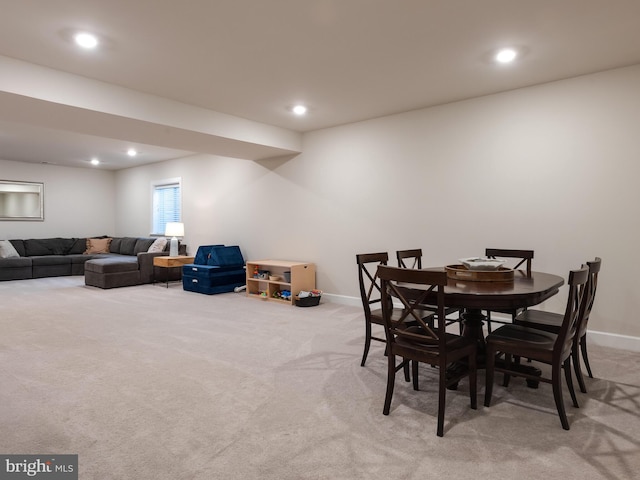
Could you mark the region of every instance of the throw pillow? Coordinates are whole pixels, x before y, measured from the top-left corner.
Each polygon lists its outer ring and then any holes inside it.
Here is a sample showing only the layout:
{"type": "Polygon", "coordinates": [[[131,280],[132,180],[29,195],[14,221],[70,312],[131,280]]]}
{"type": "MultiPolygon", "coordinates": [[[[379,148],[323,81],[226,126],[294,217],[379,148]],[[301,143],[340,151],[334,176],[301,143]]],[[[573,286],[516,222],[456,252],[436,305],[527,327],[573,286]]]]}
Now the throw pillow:
{"type": "Polygon", "coordinates": [[[148,252],[163,252],[165,247],[167,243],[167,239],[162,237],[163,238],[157,238],[150,247],[149,246],[148,252]]]}
{"type": "Polygon", "coordinates": [[[20,256],[17,251],[14,247],[9,240],[0,240],[0,258],[16,258],[20,256]]]}
{"type": "Polygon", "coordinates": [[[94,238],[87,238],[86,244],[87,248],[84,254],[90,254],[109,253],[109,249],[112,238],[100,238],[102,239],[94,238]]]}

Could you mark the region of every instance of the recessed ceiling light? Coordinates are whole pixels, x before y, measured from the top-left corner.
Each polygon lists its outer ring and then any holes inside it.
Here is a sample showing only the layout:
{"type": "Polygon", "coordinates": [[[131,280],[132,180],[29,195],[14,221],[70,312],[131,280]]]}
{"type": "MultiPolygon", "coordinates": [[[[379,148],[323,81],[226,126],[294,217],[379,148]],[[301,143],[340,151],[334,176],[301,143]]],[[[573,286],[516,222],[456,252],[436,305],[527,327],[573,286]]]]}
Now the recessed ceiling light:
{"type": "Polygon", "coordinates": [[[515,60],[519,53],[514,49],[510,48],[506,48],[498,51],[494,57],[497,62],[502,63],[509,63],[515,60]]]}
{"type": "Polygon", "coordinates": [[[292,108],[292,112],[297,115],[303,115],[307,113],[307,107],[303,105],[296,105],[292,108]]]}
{"type": "Polygon", "coordinates": [[[76,44],[86,49],[91,49],[95,48],[98,44],[98,40],[96,36],[92,34],[84,32],[79,32],[74,37],[76,44]]]}
{"type": "Polygon", "coordinates": [[[137,154],[138,153],[136,149],[132,148],[129,148],[127,151],[127,155],[131,157],[135,157],[137,154]]]}
{"type": "Polygon", "coordinates": [[[94,158],[91,160],[91,164],[96,166],[100,164],[100,163],[99,159],[95,158],[94,158]]]}

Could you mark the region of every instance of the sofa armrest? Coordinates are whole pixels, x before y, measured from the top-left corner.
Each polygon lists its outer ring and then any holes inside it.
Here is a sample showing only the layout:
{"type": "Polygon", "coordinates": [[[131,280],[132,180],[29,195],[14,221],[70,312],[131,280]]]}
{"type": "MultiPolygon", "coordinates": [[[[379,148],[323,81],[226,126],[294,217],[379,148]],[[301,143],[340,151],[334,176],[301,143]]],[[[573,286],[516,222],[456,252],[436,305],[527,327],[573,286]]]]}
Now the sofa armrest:
{"type": "Polygon", "coordinates": [[[167,256],[169,252],[142,252],[137,254],[139,270],[140,270],[140,279],[143,284],[152,282],[154,277],[154,269],[153,262],[155,257],[162,256],[167,256]]]}

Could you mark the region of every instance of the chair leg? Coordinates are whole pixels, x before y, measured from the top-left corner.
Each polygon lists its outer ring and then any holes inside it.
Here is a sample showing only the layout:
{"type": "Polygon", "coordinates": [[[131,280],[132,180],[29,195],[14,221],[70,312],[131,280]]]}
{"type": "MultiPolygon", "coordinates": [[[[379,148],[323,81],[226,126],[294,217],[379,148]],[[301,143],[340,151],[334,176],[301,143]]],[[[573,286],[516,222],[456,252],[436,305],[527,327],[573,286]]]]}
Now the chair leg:
{"type": "Polygon", "coordinates": [[[437,432],[437,436],[442,437],[444,428],[444,419],[446,399],[446,369],[444,365],[441,365],[439,369],[439,394],[438,409],[437,432]]]}
{"type": "Polygon", "coordinates": [[[494,379],[495,357],[495,353],[492,348],[487,345],[486,352],[486,367],[485,365],[486,373],[485,395],[484,406],[489,407],[491,402],[494,379]]]}
{"type": "Polygon", "coordinates": [[[574,408],[579,408],[579,405],[576,396],[574,388],[572,379],[571,366],[571,357],[568,357],[563,364],[563,368],[565,372],[566,383],[570,393],[572,400],[574,408]]]}
{"type": "MultiPolygon", "coordinates": [[[[510,370],[511,368],[512,358],[511,354],[509,354],[505,353],[505,369],[510,370]]],[[[510,382],[510,374],[505,372],[504,375],[503,381],[503,385],[504,387],[508,387],[510,382]]]]}
{"type": "Polygon", "coordinates": [[[582,355],[587,371],[589,377],[593,379],[593,376],[591,368],[588,359],[587,349],[586,338],[586,334],[580,338],[580,344],[582,355]]]}
{"type": "Polygon", "coordinates": [[[486,321],[487,325],[488,333],[490,333],[492,332],[491,325],[491,312],[489,311],[487,311],[486,317],[486,321]]]}
{"type": "Polygon", "coordinates": [[[587,393],[587,391],[582,372],[580,362],[579,351],[579,345],[575,343],[572,349],[571,356],[575,374],[579,385],[580,391],[583,393],[587,393]]]}
{"type": "Polygon", "coordinates": [[[416,392],[417,391],[419,390],[418,369],[418,363],[420,363],[416,360],[412,360],[412,370],[413,384],[413,388],[416,392]]]}
{"type": "Polygon", "coordinates": [[[388,371],[387,386],[384,406],[383,411],[383,415],[388,415],[390,410],[390,406],[393,394],[396,374],[395,355],[389,354],[388,357],[388,371]]]}
{"type": "Polygon", "coordinates": [[[361,362],[361,366],[364,367],[368,354],[371,342],[372,330],[370,321],[366,321],[365,337],[365,341],[364,350],[361,362]]]}
{"type": "Polygon", "coordinates": [[[410,361],[403,358],[402,363],[405,381],[409,382],[411,381],[410,366],[410,361]]]}
{"type": "Polygon", "coordinates": [[[471,408],[475,410],[477,409],[477,369],[476,352],[474,351],[468,358],[469,377],[470,393],[470,400],[471,408]]]}
{"type": "Polygon", "coordinates": [[[552,383],[554,399],[563,429],[568,430],[570,429],[563,401],[562,392],[561,380],[560,375],[560,371],[562,367],[558,364],[554,364],[552,367],[552,383]]]}

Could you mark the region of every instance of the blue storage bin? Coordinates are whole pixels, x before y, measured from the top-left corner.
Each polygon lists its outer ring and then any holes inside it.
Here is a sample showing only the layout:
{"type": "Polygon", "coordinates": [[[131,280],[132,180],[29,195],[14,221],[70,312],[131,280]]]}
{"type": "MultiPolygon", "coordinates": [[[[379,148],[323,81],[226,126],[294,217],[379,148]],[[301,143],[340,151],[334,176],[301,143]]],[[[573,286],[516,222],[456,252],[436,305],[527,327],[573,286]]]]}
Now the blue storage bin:
{"type": "Polygon", "coordinates": [[[183,265],[183,274],[182,278],[184,290],[207,294],[211,294],[231,292],[237,287],[245,285],[246,277],[244,266],[244,259],[238,246],[207,245],[199,247],[193,264],[183,265]]]}

